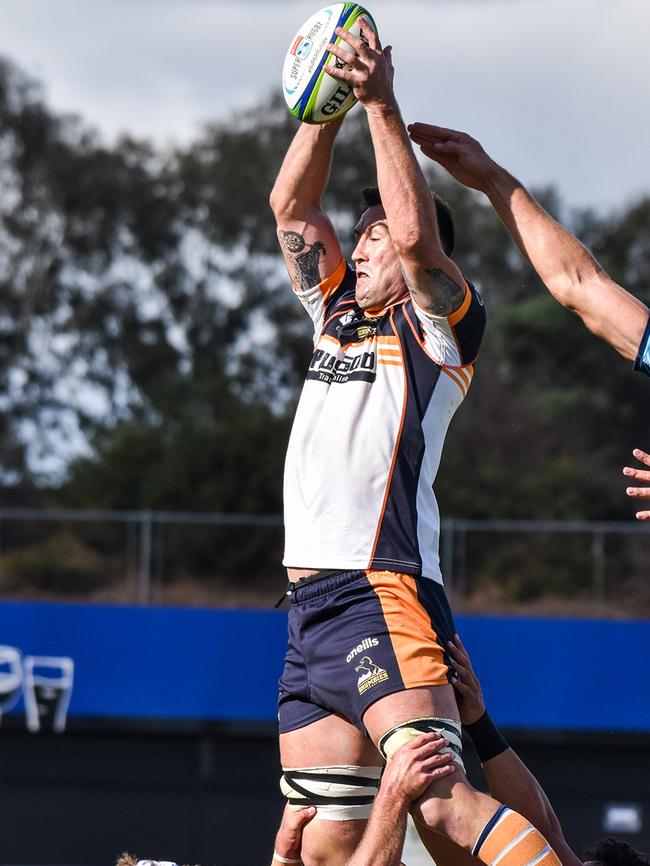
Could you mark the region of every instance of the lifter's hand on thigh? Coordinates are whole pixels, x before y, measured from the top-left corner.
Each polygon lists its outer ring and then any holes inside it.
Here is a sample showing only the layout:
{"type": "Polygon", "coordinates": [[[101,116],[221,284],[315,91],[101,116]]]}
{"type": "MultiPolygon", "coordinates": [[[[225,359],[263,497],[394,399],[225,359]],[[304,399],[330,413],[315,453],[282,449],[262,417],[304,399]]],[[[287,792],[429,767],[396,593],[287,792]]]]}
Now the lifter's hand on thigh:
{"type": "Polygon", "coordinates": [[[455,772],[454,755],[450,752],[439,753],[441,749],[449,745],[445,739],[435,732],[431,732],[420,735],[399,748],[388,761],[381,780],[381,788],[394,791],[394,795],[410,803],[420,797],[434,781],[449,776],[455,772]]]}
{"type": "Polygon", "coordinates": [[[281,823],[276,836],[274,852],[286,859],[299,861],[301,858],[302,836],[304,828],[313,818],[316,814],[316,808],[310,807],[294,811],[287,805],[284,811],[281,823]]]}

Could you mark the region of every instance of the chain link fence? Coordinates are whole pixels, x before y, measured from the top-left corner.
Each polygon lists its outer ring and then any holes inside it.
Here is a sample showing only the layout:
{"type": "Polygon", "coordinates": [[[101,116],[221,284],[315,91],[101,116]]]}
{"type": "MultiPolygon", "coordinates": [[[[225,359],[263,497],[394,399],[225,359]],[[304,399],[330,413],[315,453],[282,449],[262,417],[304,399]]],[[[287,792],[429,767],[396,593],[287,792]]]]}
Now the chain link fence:
{"type": "MultiPolygon", "coordinates": [[[[283,543],[282,516],[275,515],[164,512],[156,511],[56,510],[0,508],[0,593],[4,598],[85,600],[90,602],[224,606],[268,606],[282,594],[286,578],[281,565],[283,543]]],[[[650,616],[650,527],[634,522],[580,522],[446,519],[441,526],[441,565],[456,610],[503,612],[538,610],[544,613],[650,616]]]]}

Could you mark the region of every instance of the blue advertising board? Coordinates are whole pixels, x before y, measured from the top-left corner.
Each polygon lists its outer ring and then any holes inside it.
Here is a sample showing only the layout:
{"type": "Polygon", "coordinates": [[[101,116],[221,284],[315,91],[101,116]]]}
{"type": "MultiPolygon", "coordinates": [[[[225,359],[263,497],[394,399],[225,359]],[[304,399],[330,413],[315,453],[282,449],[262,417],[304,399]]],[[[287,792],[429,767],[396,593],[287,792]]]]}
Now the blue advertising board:
{"type": "MultiPolygon", "coordinates": [[[[277,680],[281,671],[286,638],[286,613],[273,611],[204,609],[5,602],[0,604],[0,645],[16,648],[23,657],[70,657],[74,663],[74,681],[67,718],[99,718],[109,720],[180,720],[210,722],[272,722],[276,717],[277,680]]],[[[643,688],[650,651],[650,622],[630,622],[478,616],[458,616],[455,620],[481,680],[488,707],[497,723],[509,728],[650,732],[650,688],[643,688]]],[[[12,714],[25,713],[23,696],[11,710],[12,714]]]]}

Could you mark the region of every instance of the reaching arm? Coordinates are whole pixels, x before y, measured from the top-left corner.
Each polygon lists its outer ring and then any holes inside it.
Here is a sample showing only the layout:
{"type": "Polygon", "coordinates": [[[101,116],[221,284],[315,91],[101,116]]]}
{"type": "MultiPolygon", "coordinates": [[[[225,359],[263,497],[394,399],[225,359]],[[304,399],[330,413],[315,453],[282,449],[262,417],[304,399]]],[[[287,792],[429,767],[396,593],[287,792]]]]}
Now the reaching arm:
{"type": "Polygon", "coordinates": [[[355,94],[366,110],[376,159],[378,184],[391,238],[398,254],[407,286],[417,305],[431,315],[448,316],[461,306],[466,293],[466,284],[456,265],[443,251],[438,230],[435,204],[410,143],[393,90],[393,72],[390,48],[382,49],[376,33],[362,20],[363,40],[346,31],[337,29],[337,33],[355,52],[354,58],[340,46],[330,46],[331,52],[349,64],[349,69],[326,68],[329,75],[353,85],[355,94]]]}
{"type": "Polygon", "coordinates": [[[543,210],[522,184],[489,157],[480,144],[466,133],[418,123],[408,127],[412,140],[421,147],[423,153],[443,166],[461,183],[485,193],[522,253],[529,261],[556,300],[579,316],[590,331],[608,343],[627,360],[635,360],[648,319],[648,308],[610,278],[580,242],[543,210]]]}
{"type": "Polygon", "coordinates": [[[321,199],[329,177],[334,141],[342,122],[334,121],[328,124],[314,125],[302,124],[290,145],[270,196],[270,204],[276,219],[279,243],[295,290],[299,292],[311,289],[336,270],[342,259],[341,249],[332,224],[321,208],[321,199]]]}
{"type": "Polygon", "coordinates": [[[449,753],[437,754],[438,749],[448,744],[436,734],[423,734],[401,747],[387,763],[365,833],[355,852],[345,866],[399,866],[405,838],[408,812],[412,801],[421,796],[432,782],[454,772],[453,756],[449,753]]]}
{"type": "MultiPolygon", "coordinates": [[[[525,817],[548,839],[564,866],[582,866],[581,861],[569,847],[564,837],[560,823],[542,787],[530,771],[492,725],[493,730],[486,754],[482,754],[483,750],[477,738],[475,743],[492,796],[525,817]]],[[[480,683],[473,669],[470,658],[459,636],[455,634],[455,640],[448,645],[455,677],[453,681],[462,722],[467,732],[472,736],[472,727],[488,721],[480,683]]]]}

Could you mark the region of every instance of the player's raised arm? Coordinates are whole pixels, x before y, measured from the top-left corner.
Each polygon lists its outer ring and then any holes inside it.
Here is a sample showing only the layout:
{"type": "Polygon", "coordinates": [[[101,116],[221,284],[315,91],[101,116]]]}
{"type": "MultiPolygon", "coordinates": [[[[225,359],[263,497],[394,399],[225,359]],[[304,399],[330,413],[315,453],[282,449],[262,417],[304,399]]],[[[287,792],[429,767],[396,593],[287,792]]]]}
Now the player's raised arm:
{"type": "Polygon", "coordinates": [[[326,124],[315,125],[301,124],[287,152],[270,196],[270,204],[276,220],[279,241],[295,291],[303,292],[314,287],[336,270],[342,260],[341,249],[332,224],[321,208],[321,199],[329,177],[334,141],[342,121],[336,120],[326,124]]]}
{"type": "MultiPolygon", "coordinates": [[[[410,138],[421,147],[423,153],[444,167],[460,182],[487,195],[491,203],[521,251],[528,259],[555,299],[580,317],[589,330],[607,342],[629,361],[637,359],[644,332],[648,324],[648,309],[644,304],[612,280],[583,245],[545,211],[521,183],[493,160],[476,140],[465,133],[417,122],[409,127],[410,138]]],[[[650,374],[650,367],[646,370],[640,362],[637,367],[650,374]]]]}
{"type": "Polygon", "coordinates": [[[361,30],[364,40],[339,28],[335,32],[348,46],[330,46],[330,51],[349,65],[348,69],[327,68],[329,74],[352,85],[356,96],[366,109],[376,160],[378,184],[390,236],[399,257],[406,284],[416,304],[429,315],[449,316],[460,307],[466,295],[466,283],[456,265],[443,251],[437,224],[435,203],[411,146],[393,90],[393,71],[390,47],[383,49],[374,30],[362,20],[361,30]],[[351,59],[350,51],[356,55],[351,59]]]}

